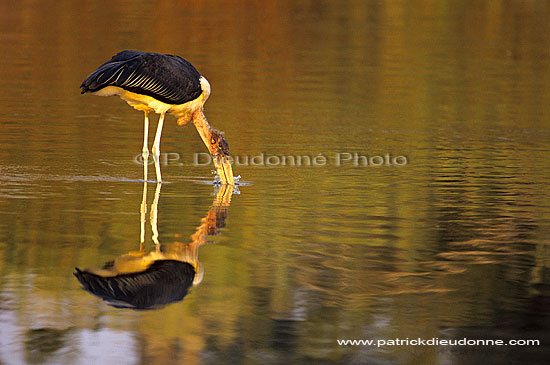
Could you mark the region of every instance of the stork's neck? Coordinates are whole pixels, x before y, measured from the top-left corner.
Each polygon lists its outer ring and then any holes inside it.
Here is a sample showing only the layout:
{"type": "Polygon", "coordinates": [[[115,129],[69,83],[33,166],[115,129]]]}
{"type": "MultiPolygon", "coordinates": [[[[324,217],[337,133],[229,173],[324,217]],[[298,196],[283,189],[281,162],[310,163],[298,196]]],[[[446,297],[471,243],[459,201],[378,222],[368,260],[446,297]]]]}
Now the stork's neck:
{"type": "Polygon", "coordinates": [[[210,140],[212,133],[212,129],[209,124],[201,108],[201,109],[197,110],[193,113],[192,120],[204,143],[208,147],[210,144],[210,140]]]}

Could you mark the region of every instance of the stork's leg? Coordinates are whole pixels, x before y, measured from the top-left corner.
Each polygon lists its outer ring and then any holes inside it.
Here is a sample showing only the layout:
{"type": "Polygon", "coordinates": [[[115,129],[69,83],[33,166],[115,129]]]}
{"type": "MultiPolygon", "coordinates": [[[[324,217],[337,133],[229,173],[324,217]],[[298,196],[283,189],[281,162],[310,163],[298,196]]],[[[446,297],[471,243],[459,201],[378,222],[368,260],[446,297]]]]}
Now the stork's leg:
{"type": "Polygon", "coordinates": [[[141,224],[140,235],[140,251],[144,251],[145,239],[145,219],[147,208],[147,189],[148,167],[148,159],[149,155],[148,144],[148,136],[149,124],[148,113],[149,112],[145,111],[144,126],[144,141],[143,145],[142,154],[144,169],[144,181],[142,201],[140,209],[140,220],[141,224]]]}
{"type": "Polygon", "coordinates": [[[142,151],[143,162],[144,168],[144,181],[146,184],[148,176],[148,159],[149,155],[148,144],[148,135],[149,125],[148,112],[146,111],[143,113],[145,114],[144,125],[144,141],[142,151]]]}
{"type": "Polygon", "coordinates": [[[157,180],[158,183],[162,182],[160,164],[159,165],[160,147],[160,142],[165,114],[166,113],[161,113],[160,115],[156,133],[154,143],[152,149],[153,156],[155,165],[157,180]]]}

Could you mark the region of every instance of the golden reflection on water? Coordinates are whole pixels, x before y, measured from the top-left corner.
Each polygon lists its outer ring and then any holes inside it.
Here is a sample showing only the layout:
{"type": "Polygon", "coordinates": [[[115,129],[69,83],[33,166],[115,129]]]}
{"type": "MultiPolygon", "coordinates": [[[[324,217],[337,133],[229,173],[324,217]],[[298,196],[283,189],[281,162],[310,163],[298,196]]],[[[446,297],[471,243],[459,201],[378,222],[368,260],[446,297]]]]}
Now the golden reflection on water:
{"type": "MultiPolygon", "coordinates": [[[[453,337],[465,336],[547,338],[549,298],[549,152],[550,6],[546,1],[355,1],[310,1],[247,2],[95,1],[6,1],[0,3],[0,108],[0,306],[0,363],[71,363],[104,355],[103,362],[134,363],[282,362],[475,363],[490,357],[496,362],[538,360],[531,348],[473,350],[470,355],[443,348],[345,348],[334,345],[337,338],[453,337]],[[349,153],[406,155],[409,163],[401,168],[340,166],[298,168],[240,166],[238,173],[251,182],[231,204],[231,220],[222,234],[212,238],[217,245],[201,247],[201,263],[205,265],[205,280],[182,301],[156,311],[138,312],[113,309],[81,290],[71,274],[74,267],[93,266],[134,250],[147,221],[137,207],[142,200],[139,169],[133,161],[142,146],[141,115],[113,98],[81,98],[77,85],[97,64],[123,48],[178,54],[190,60],[212,83],[212,95],[206,107],[211,123],[224,130],[235,155],[308,155],[349,153]]],[[[211,205],[210,187],[193,181],[210,179],[208,166],[193,166],[191,156],[204,148],[192,129],[176,127],[175,119],[166,119],[161,150],[181,155],[180,163],[162,167],[167,180],[153,220],[160,223],[150,240],[168,246],[195,232],[197,221],[211,205]]]]}
{"type": "Polygon", "coordinates": [[[100,268],[94,268],[83,270],[77,268],[74,274],[87,291],[102,298],[108,303],[119,308],[148,309],[159,309],[168,304],[182,300],[185,296],[190,286],[200,284],[204,275],[204,270],[198,259],[198,248],[206,243],[207,237],[219,234],[220,229],[224,226],[234,187],[225,184],[220,187],[206,217],[202,221],[196,231],[191,237],[191,243],[174,242],[170,244],[161,245],[158,239],[158,206],[162,184],[158,182],[150,213],[150,221],[154,251],[146,251],[145,232],[147,192],[148,181],[144,181],[143,198],[140,210],[141,216],[140,249],[120,256],[113,261],[100,268]],[[184,266],[178,263],[190,264],[184,266]]]}

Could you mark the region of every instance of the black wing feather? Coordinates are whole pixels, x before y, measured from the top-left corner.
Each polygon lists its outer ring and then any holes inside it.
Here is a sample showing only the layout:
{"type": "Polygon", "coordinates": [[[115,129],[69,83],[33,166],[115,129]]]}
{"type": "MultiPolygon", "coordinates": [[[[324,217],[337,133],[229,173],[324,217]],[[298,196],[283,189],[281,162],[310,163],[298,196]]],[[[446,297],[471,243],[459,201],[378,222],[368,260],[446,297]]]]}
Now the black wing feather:
{"type": "Polygon", "coordinates": [[[89,92],[94,92],[108,86],[116,86],[132,92],[150,96],[167,104],[182,104],[195,99],[201,95],[200,75],[191,63],[177,56],[126,50],[119,53],[110,60],[102,65],[88,76],[81,85],[82,93],[89,92]]]}

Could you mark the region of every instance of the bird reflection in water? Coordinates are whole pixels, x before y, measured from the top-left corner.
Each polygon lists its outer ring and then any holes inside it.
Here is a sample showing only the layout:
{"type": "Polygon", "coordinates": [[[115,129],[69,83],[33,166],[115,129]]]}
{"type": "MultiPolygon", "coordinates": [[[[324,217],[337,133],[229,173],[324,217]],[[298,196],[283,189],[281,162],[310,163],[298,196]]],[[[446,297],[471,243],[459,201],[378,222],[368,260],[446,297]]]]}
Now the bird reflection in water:
{"type": "Polygon", "coordinates": [[[85,290],[101,298],[110,305],[118,308],[147,309],[159,309],[171,303],[181,301],[187,294],[190,287],[199,284],[203,277],[203,268],[198,259],[198,248],[206,242],[207,237],[217,235],[224,226],[227,213],[234,187],[229,185],[221,185],[216,196],[206,216],[191,237],[191,243],[176,242],[169,244],[161,245],[158,239],[157,218],[161,184],[157,184],[155,194],[150,213],[150,220],[155,248],[148,253],[145,249],[145,233],[147,206],[147,182],[144,182],[143,197],[141,208],[141,229],[140,250],[122,255],[112,262],[107,263],[104,267],[81,270],[77,267],[74,274],[85,290]]]}

